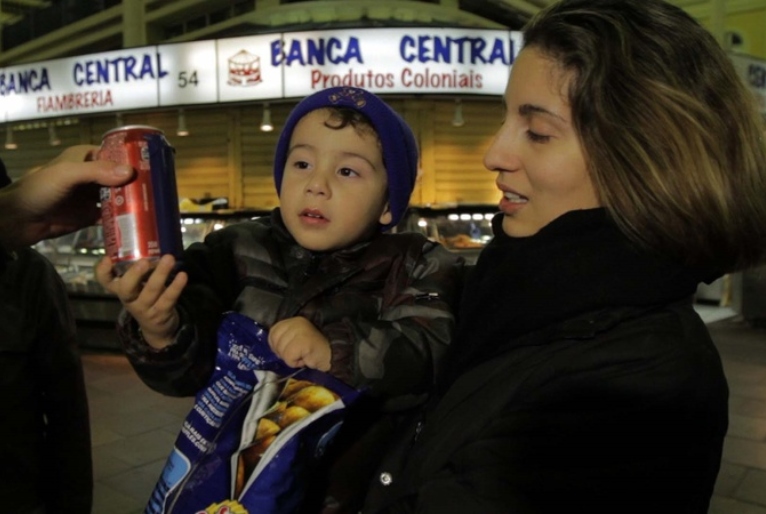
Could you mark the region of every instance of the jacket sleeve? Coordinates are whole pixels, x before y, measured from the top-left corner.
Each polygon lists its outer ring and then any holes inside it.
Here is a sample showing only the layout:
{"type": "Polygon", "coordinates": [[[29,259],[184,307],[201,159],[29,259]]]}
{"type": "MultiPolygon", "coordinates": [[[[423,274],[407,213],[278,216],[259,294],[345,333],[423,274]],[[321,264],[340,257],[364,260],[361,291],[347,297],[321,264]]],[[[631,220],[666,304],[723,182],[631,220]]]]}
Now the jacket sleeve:
{"type": "Polygon", "coordinates": [[[323,331],[330,341],[332,349],[332,373],[357,387],[366,387],[372,395],[387,399],[386,408],[395,410],[419,403],[432,386],[439,371],[442,359],[453,335],[455,324],[454,309],[457,303],[462,281],[463,260],[436,243],[419,238],[416,245],[411,245],[408,254],[394,260],[378,318],[374,320],[345,319],[340,322],[325,326],[323,331]]]}
{"type": "Polygon", "coordinates": [[[237,294],[238,282],[232,247],[237,232],[225,229],[209,235],[204,242],[191,244],[184,252],[181,261],[181,269],[188,274],[189,280],[177,304],[181,320],[181,325],[172,344],[161,350],[152,349],[143,339],[137,323],[126,311],[122,312],[118,321],[118,337],[133,367],[141,379],[153,390],[171,396],[191,396],[204,386],[212,373],[215,362],[217,343],[217,332],[222,314],[230,309],[237,294]]]}
{"type": "Polygon", "coordinates": [[[63,513],[89,512],[92,504],[93,481],[88,407],[82,365],[77,345],[74,317],[70,308],[64,283],[52,265],[36,254],[30,254],[43,263],[36,266],[38,273],[29,273],[39,284],[26,284],[37,291],[36,317],[40,322],[37,326],[38,367],[46,432],[44,454],[48,466],[45,470],[46,494],[46,505],[63,513]]]}

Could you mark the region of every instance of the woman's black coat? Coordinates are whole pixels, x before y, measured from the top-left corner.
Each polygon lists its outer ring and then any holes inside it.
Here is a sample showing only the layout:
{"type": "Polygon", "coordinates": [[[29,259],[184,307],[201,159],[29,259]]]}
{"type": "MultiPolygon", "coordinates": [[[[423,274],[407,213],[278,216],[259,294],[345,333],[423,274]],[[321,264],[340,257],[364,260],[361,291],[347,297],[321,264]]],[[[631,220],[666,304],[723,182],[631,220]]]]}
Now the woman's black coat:
{"type": "Polygon", "coordinates": [[[653,259],[632,247],[611,224],[602,210],[566,214],[532,238],[515,240],[499,233],[481,256],[464,297],[457,338],[452,348],[452,371],[445,377],[441,393],[391,450],[376,474],[362,512],[484,513],[641,513],[706,514],[719,466],[727,421],[728,390],[720,359],[705,326],[692,307],[691,295],[702,272],[653,259]]]}

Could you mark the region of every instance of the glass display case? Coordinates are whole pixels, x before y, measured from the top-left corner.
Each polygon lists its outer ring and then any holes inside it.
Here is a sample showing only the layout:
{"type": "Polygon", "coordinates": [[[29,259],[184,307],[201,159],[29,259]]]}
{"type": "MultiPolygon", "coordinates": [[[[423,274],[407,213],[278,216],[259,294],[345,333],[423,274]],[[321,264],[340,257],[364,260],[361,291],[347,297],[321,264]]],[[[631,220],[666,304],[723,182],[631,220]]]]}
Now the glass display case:
{"type": "MultiPolygon", "coordinates": [[[[117,298],[103,289],[94,277],[94,266],[105,254],[102,230],[100,226],[93,226],[59,238],[42,241],[34,247],[52,262],[65,282],[71,306],[79,327],[108,327],[110,331],[122,307],[117,298]]],[[[411,207],[395,231],[417,231],[442,244],[447,248],[464,256],[469,263],[474,263],[480,251],[492,237],[491,220],[498,208],[493,205],[464,205],[437,207],[411,207]]],[[[270,215],[270,210],[215,210],[200,212],[181,212],[182,239],[184,248],[195,242],[202,241],[209,233],[231,224],[270,215]]],[[[105,346],[100,342],[83,344],[89,346],[111,347],[112,342],[105,346]]]]}
{"type": "Polygon", "coordinates": [[[492,238],[491,220],[498,211],[497,205],[456,205],[450,206],[410,207],[406,215],[396,228],[396,232],[409,231],[420,232],[430,239],[443,244],[446,248],[463,256],[469,264],[474,264],[481,250],[492,238]]]}
{"type": "MultiPolygon", "coordinates": [[[[71,305],[78,323],[114,323],[121,308],[119,301],[112,295],[103,289],[94,277],[94,266],[105,254],[102,230],[100,226],[92,226],[62,237],[43,241],[34,247],[52,262],[65,282],[71,305]]],[[[203,240],[206,235],[229,224],[253,219],[270,214],[269,210],[220,211],[181,213],[181,229],[184,248],[195,242],[203,240]]]]}

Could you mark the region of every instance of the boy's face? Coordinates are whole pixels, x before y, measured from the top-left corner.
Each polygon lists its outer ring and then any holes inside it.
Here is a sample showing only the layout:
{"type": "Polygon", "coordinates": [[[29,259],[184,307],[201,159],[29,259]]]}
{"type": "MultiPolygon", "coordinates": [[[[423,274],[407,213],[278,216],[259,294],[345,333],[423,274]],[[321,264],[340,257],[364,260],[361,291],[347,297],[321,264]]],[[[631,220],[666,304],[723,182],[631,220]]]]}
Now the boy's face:
{"type": "Polygon", "coordinates": [[[280,192],[280,206],[285,225],[300,245],[312,251],[329,251],[349,246],[367,238],[379,229],[379,224],[389,224],[392,218],[387,205],[387,176],[377,138],[369,127],[360,134],[351,124],[341,129],[328,128],[324,123],[331,119],[329,110],[321,109],[309,113],[298,122],[291,137],[280,192]]]}

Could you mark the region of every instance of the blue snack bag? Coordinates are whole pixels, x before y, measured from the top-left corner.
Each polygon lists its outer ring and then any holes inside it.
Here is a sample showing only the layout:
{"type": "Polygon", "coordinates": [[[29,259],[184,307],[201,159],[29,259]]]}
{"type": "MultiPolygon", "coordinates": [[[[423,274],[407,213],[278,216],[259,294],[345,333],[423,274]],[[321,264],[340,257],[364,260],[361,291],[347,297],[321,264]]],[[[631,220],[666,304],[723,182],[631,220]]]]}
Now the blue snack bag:
{"type": "Polygon", "coordinates": [[[328,374],[307,368],[297,369],[286,366],[269,348],[267,332],[256,321],[237,313],[226,313],[218,331],[218,346],[215,369],[206,387],[198,393],[146,508],[145,514],[210,514],[287,513],[296,511],[304,496],[309,470],[320,458],[342,423],[345,410],[359,395],[358,391],[328,374]]]}

